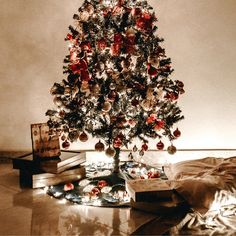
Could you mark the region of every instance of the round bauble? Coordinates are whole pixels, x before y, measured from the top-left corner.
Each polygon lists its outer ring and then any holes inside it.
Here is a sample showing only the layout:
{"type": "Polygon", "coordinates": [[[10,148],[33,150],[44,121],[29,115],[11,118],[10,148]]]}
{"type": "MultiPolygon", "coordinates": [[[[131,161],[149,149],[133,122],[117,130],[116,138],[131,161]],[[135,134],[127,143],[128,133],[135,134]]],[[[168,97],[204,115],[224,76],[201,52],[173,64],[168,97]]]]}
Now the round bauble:
{"type": "Polygon", "coordinates": [[[70,191],[74,189],[74,185],[72,183],[68,183],[64,185],[64,191],[70,191]]]}
{"type": "Polygon", "coordinates": [[[116,84],[115,83],[111,83],[109,87],[111,90],[115,90],[116,88],[116,84]]]}
{"type": "Polygon", "coordinates": [[[62,148],[67,149],[70,147],[70,143],[66,140],[62,143],[62,148]]]}
{"type": "Polygon", "coordinates": [[[90,16],[88,11],[85,11],[81,12],[80,16],[80,20],[86,22],[87,22],[90,16]]]}
{"type": "Polygon", "coordinates": [[[164,143],[160,140],[156,145],[156,146],[158,150],[163,150],[164,148],[164,143]]]}
{"type": "Polygon", "coordinates": [[[53,100],[53,101],[56,106],[60,106],[64,104],[63,103],[61,97],[57,97],[57,95],[53,100]]]}
{"type": "Polygon", "coordinates": [[[137,152],[138,149],[136,145],[134,145],[133,150],[133,152],[137,152]]]}
{"type": "Polygon", "coordinates": [[[77,140],[79,136],[79,134],[77,130],[73,130],[75,131],[70,131],[68,135],[68,137],[71,142],[73,142],[77,140]]]}
{"type": "Polygon", "coordinates": [[[171,145],[167,148],[167,152],[172,155],[176,153],[177,150],[175,146],[171,145]]]}
{"type": "Polygon", "coordinates": [[[66,87],[64,91],[64,95],[70,95],[71,93],[71,88],[70,87],[66,87]]]}
{"type": "Polygon", "coordinates": [[[103,151],[104,151],[105,147],[105,146],[99,139],[99,142],[95,144],[95,150],[100,152],[103,151]]]}
{"type": "Polygon", "coordinates": [[[117,93],[113,90],[109,92],[111,93],[108,94],[108,99],[112,102],[116,99],[117,95],[117,93]]]}
{"type": "Polygon", "coordinates": [[[97,84],[96,84],[92,86],[90,90],[91,90],[92,95],[98,95],[100,91],[100,86],[97,84]]]}
{"type": "Polygon", "coordinates": [[[97,182],[99,183],[96,185],[100,188],[102,188],[108,185],[108,184],[105,180],[101,180],[97,182]]]}
{"type": "Polygon", "coordinates": [[[109,157],[114,157],[115,153],[115,149],[114,149],[110,147],[108,147],[105,152],[105,154],[109,157]]]}
{"type": "Polygon", "coordinates": [[[82,142],[86,142],[88,139],[88,135],[83,131],[79,136],[79,140],[82,142]]]}
{"type": "Polygon", "coordinates": [[[122,140],[119,138],[115,138],[113,143],[113,147],[116,148],[120,148],[122,144],[122,140]]]}
{"type": "Polygon", "coordinates": [[[177,138],[181,136],[181,133],[178,128],[173,132],[174,137],[177,138]]]}
{"type": "Polygon", "coordinates": [[[106,101],[107,102],[104,102],[102,110],[105,112],[109,112],[111,110],[111,106],[112,107],[110,102],[106,101]]]}
{"type": "Polygon", "coordinates": [[[142,148],[139,152],[139,156],[144,156],[144,150],[142,148]]]}
{"type": "Polygon", "coordinates": [[[148,149],[148,145],[145,143],[144,143],[141,148],[142,148],[143,151],[147,151],[148,149]]]}

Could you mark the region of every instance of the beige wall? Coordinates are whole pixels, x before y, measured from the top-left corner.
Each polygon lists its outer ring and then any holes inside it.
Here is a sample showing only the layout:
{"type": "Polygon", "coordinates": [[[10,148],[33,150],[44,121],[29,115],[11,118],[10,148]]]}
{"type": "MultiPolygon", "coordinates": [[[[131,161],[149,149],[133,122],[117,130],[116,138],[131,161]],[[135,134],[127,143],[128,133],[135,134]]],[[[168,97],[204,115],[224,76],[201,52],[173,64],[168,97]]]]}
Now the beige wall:
{"type": "MultiPolygon", "coordinates": [[[[164,46],[167,53],[172,59],[175,70],[173,78],[184,81],[186,93],[179,102],[186,118],[179,126],[182,131],[182,136],[176,144],[180,148],[235,148],[236,116],[235,98],[236,84],[236,0],[148,0],[154,8],[159,19],[159,33],[165,40],[164,46]]],[[[30,131],[30,123],[46,122],[45,112],[48,108],[53,107],[52,98],[49,93],[49,89],[55,81],[59,81],[63,78],[62,69],[62,61],[67,51],[66,44],[63,39],[67,32],[67,26],[73,22],[72,17],[83,0],[0,0],[0,80],[0,150],[22,150],[31,148],[30,131]]],[[[93,142],[88,142],[86,148],[93,147],[93,142]]]]}

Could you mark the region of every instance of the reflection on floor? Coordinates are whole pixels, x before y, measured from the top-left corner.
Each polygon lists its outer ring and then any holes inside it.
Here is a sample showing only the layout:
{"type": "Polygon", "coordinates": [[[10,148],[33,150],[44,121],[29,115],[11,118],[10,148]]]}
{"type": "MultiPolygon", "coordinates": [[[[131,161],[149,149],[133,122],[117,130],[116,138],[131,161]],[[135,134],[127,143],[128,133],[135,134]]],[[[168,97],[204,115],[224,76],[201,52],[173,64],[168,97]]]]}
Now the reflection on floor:
{"type": "Polygon", "coordinates": [[[151,214],[133,210],[129,208],[109,208],[89,207],[77,205],[54,199],[49,196],[41,189],[34,190],[30,189],[20,189],[18,181],[18,171],[12,169],[11,163],[1,162],[0,167],[0,235],[86,235],[129,235],[138,229],[142,225],[157,218],[157,216],[151,214]]]}

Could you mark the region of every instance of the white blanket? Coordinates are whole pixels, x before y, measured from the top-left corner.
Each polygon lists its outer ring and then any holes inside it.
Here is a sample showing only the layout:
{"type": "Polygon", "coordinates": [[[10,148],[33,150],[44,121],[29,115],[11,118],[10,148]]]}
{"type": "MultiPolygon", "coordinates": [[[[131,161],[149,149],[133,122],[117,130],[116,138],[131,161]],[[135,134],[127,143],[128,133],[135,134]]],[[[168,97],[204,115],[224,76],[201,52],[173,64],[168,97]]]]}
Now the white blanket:
{"type": "Polygon", "coordinates": [[[236,157],[226,158],[228,159],[221,158],[207,157],[207,158],[182,162],[170,165],[165,167],[165,171],[169,179],[173,181],[173,187],[186,199],[193,209],[193,213],[187,215],[185,219],[174,229],[179,231],[184,229],[187,235],[188,230],[196,232],[194,234],[202,232],[206,233],[206,235],[217,235],[223,233],[229,235],[236,232],[236,157]]]}

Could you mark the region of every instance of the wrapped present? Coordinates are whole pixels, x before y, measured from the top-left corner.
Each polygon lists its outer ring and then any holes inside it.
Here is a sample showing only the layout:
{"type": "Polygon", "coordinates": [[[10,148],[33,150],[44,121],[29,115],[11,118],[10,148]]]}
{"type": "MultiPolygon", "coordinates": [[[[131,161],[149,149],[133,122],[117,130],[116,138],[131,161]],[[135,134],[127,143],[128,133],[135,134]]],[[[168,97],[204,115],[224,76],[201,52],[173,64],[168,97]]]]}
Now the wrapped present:
{"type": "Polygon", "coordinates": [[[156,201],[160,199],[169,199],[171,198],[173,193],[173,189],[171,186],[170,181],[161,179],[136,179],[134,180],[127,180],[126,183],[126,189],[128,193],[135,203],[136,202],[152,202],[156,201]]]}

